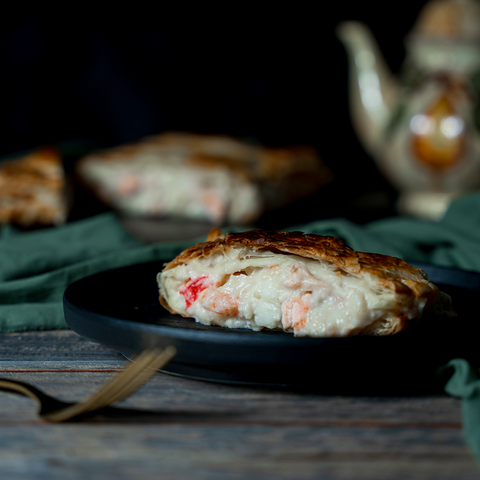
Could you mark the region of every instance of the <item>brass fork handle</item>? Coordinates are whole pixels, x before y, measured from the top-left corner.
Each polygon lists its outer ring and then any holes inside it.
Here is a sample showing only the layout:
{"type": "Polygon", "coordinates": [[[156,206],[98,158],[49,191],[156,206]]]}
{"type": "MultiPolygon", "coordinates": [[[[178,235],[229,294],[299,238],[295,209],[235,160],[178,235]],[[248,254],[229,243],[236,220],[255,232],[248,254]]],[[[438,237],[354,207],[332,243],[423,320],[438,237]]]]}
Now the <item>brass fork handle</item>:
{"type": "Polygon", "coordinates": [[[38,403],[42,404],[42,400],[50,400],[50,398],[40,390],[33,386],[17,380],[13,381],[8,380],[4,379],[0,379],[0,390],[7,391],[12,391],[23,395],[37,401],[38,403]]]}
{"type": "Polygon", "coordinates": [[[65,409],[73,404],[62,401],[48,395],[32,385],[19,381],[0,378],[0,391],[8,392],[12,392],[16,394],[19,394],[34,400],[40,405],[39,415],[42,417],[50,413],[50,412],[65,409]]]}
{"type": "Polygon", "coordinates": [[[176,349],[170,345],[165,350],[157,349],[144,351],[118,375],[94,394],[82,401],[74,403],[63,402],[46,394],[39,389],[29,384],[19,381],[0,378],[0,390],[21,394],[38,402],[41,406],[40,415],[43,419],[52,422],[60,422],[68,420],[79,415],[97,410],[119,402],[134,392],[150,378],[176,354],[176,349]]]}

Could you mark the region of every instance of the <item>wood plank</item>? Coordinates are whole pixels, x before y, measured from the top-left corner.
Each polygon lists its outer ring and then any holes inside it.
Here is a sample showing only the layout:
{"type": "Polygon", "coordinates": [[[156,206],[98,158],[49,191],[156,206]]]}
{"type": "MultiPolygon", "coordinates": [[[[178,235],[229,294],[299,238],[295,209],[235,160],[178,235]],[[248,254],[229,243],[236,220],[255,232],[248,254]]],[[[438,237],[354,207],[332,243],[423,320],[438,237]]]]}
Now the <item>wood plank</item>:
{"type": "MultiPolygon", "coordinates": [[[[461,428],[460,401],[445,395],[415,397],[368,397],[326,396],[275,389],[252,388],[204,382],[160,373],[124,404],[130,408],[165,409],[171,412],[227,413],[242,421],[262,421],[286,423],[290,422],[299,423],[318,422],[323,425],[327,423],[355,422],[362,425],[375,425],[380,424],[439,425],[446,428],[461,428]]],[[[70,331],[28,334],[25,349],[12,351],[12,346],[19,343],[13,334],[6,343],[9,347],[0,353],[0,375],[5,378],[12,378],[31,383],[51,394],[68,401],[78,400],[98,388],[112,376],[114,371],[123,367],[125,359],[115,351],[88,341],[70,331]],[[77,360],[78,350],[83,352],[82,360],[77,360]],[[52,343],[54,348],[48,348],[48,342],[52,343]],[[65,360],[51,360],[51,357],[65,360]]]]}
{"type": "MultiPolygon", "coordinates": [[[[462,436],[460,402],[445,395],[401,397],[374,397],[330,396],[318,394],[210,383],[159,373],[121,405],[124,414],[100,414],[77,422],[58,425],[48,424],[38,419],[36,402],[19,396],[0,392],[0,462],[3,478],[54,479],[100,478],[105,479],[156,478],[222,479],[226,478],[299,479],[307,478],[404,479],[479,479],[479,469],[462,436]]],[[[74,401],[97,389],[123,366],[124,358],[117,352],[84,339],[69,331],[55,332],[33,332],[0,336],[0,376],[30,382],[59,398],[74,401]]]]}
{"type": "Polygon", "coordinates": [[[70,359],[77,361],[93,360],[98,361],[110,360],[113,358],[124,359],[120,352],[86,339],[70,330],[29,332],[0,335],[0,362],[28,361],[35,362],[39,360],[50,362],[56,361],[60,362],[70,359]]]}
{"type": "MultiPolygon", "coordinates": [[[[177,418],[184,413],[188,422],[192,414],[199,414],[212,422],[217,415],[220,421],[240,422],[282,424],[329,425],[354,425],[373,426],[416,425],[426,428],[461,428],[460,401],[447,396],[399,398],[327,396],[241,387],[202,382],[159,373],[131,397],[121,404],[127,408],[168,412],[177,418]]],[[[0,377],[8,379],[14,379],[33,384],[47,393],[66,401],[74,401],[84,398],[102,386],[114,373],[100,371],[56,372],[0,372],[0,377]]],[[[7,395],[15,395],[0,392],[0,400],[7,395]]],[[[0,421],[8,414],[0,411],[0,421]]]]}
{"type": "Polygon", "coordinates": [[[86,339],[70,330],[29,332],[0,335],[0,372],[43,371],[51,370],[60,371],[114,371],[122,369],[127,360],[123,355],[115,350],[86,339]]]}
{"type": "Polygon", "coordinates": [[[53,426],[33,426],[3,427],[0,439],[0,461],[4,478],[16,478],[22,474],[32,479],[89,478],[146,478],[241,478],[294,479],[327,478],[384,479],[478,479],[478,470],[476,464],[463,447],[457,432],[449,429],[435,432],[419,429],[382,429],[360,428],[354,429],[247,426],[223,427],[169,425],[133,426],[121,424],[105,426],[64,424],[53,426]]]}

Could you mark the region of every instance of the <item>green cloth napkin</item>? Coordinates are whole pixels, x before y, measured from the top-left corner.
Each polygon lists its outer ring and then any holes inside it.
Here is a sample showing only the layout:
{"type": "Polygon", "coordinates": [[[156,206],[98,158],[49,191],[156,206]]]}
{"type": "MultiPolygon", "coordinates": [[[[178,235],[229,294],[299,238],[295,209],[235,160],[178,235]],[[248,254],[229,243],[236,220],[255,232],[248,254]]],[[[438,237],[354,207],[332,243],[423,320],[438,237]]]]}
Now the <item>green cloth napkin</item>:
{"type": "Polygon", "coordinates": [[[0,234],[0,333],[16,332],[29,330],[58,329],[68,328],[64,318],[62,300],[65,289],[69,284],[79,279],[101,271],[164,258],[172,258],[185,248],[189,243],[146,245],[133,237],[125,230],[118,219],[112,213],[108,213],[55,228],[29,232],[20,232],[11,227],[4,227],[0,234]]]}
{"type": "MultiPolygon", "coordinates": [[[[30,232],[20,232],[12,227],[4,227],[0,232],[0,333],[38,329],[67,328],[63,317],[62,298],[65,288],[74,281],[100,271],[160,259],[171,258],[188,246],[200,240],[150,245],[146,245],[131,236],[111,212],[58,227],[30,232]]],[[[455,201],[441,222],[431,222],[408,218],[397,218],[387,219],[361,226],[343,219],[327,220],[294,226],[290,230],[300,230],[311,233],[328,234],[341,238],[354,249],[386,254],[403,258],[408,261],[418,261],[470,270],[480,271],[480,194],[471,194],[455,201]]]]}
{"type": "MultiPolygon", "coordinates": [[[[0,229],[0,333],[30,330],[67,328],[63,314],[62,299],[65,288],[74,281],[101,271],[155,260],[172,258],[189,246],[201,240],[146,245],[131,236],[112,213],[107,213],[58,227],[26,233],[7,226],[0,229]]],[[[343,219],[325,220],[295,226],[288,229],[334,236],[342,239],[354,249],[396,256],[412,262],[416,261],[480,272],[480,193],[475,193],[455,200],[441,222],[432,222],[409,218],[386,219],[361,226],[343,219]]],[[[480,380],[477,374],[465,360],[453,359],[448,366],[455,371],[444,387],[447,393],[462,398],[464,429],[466,440],[480,463],[480,380]]]]}
{"type": "Polygon", "coordinates": [[[315,222],[305,225],[299,225],[293,228],[313,233],[333,235],[344,240],[348,245],[357,250],[384,254],[399,257],[411,262],[422,262],[480,272],[480,193],[475,193],[460,198],[453,202],[441,222],[434,222],[404,217],[385,219],[361,226],[342,219],[315,222]]]}
{"type": "Polygon", "coordinates": [[[445,386],[445,391],[451,395],[462,399],[462,419],[464,436],[471,450],[474,454],[478,462],[480,462],[480,374],[474,370],[469,363],[462,359],[454,359],[449,362],[445,368],[453,368],[454,372],[448,381],[445,386]]]}

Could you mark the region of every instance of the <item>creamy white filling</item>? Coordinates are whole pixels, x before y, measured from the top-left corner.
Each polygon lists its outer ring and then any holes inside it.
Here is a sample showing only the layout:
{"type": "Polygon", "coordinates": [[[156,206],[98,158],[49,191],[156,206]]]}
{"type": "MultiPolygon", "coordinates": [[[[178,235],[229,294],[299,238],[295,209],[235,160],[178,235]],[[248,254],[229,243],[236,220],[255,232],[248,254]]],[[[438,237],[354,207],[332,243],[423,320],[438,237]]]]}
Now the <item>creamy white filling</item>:
{"type": "MultiPolygon", "coordinates": [[[[298,336],[315,336],[322,337],[345,336],[357,333],[377,320],[399,310],[398,296],[388,290],[382,290],[362,277],[339,272],[331,264],[294,255],[274,254],[270,252],[252,252],[245,248],[231,249],[227,257],[221,254],[205,259],[197,258],[185,265],[181,265],[158,275],[159,289],[172,308],[207,325],[215,324],[232,328],[273,329],[278,328],[294,332],[298,336]],[[196,292],[187,299],[193,288],[196,292]]],[[[410,319],[420,315],[425,302],[414,301],[410,297],[402,303],[402,313],[410,319]]]]}
{"type": "Polygon", "coordinates": [[[227,221],[233,223],[244,223],[254,218],[263,207],[263,203],[259,188],[254,184],[240,179],[230,173],[227,169],[198,167],[185,163],[185,158],[177,152],[169,154],[165,151],[160,158],[155,152],[136,157],[134,161],[102,161],[93,157],[82,165],[82,173],[88,181],[100,186],[105,198],[121,210],[130,214],[165,215],[175,215],[208,220],[218,224],[227,221]]]}

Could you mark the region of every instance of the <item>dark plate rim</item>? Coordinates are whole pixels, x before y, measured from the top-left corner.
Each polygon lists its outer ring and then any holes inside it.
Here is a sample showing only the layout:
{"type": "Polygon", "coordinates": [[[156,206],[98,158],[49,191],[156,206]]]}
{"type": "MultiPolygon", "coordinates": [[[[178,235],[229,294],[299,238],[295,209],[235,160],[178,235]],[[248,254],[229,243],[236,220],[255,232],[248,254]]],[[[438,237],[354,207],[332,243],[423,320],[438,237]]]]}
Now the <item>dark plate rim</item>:
{"type": "MultiPolygon", "coordinates": [[[[417,376],[415,389],[423,384],[426,375],[431,375],[434,369],[450,359],[453,347],[462,352],[464,338],[456,339],[440,330],[433,335],[421,333],[421,329],[409,329],[396,335],[384,337],[360,336],[337,338],[318,338],[298,337],[284,332],[237,330],[214,326],[207,327],[168,312],[156,303],[146,309],[153,308],[154,315],[162,311],[172,319],[173,325],[188,324],[187,328],[153,323],[146,312],[135,320],[109,315],[85,307],[82,297],[86,294],[81,288],[92,288],[91,282],[121,278],[120,274],[131,275],[135,271],[152,274],[161,270],[164,259],[152,261],[103,271],[76,281],[66,288],[63,299],[65,318],[68,326],[79,335],[122,352],[127,357],[149,347],[173,345],[177,348],[177,356],[161,371],[195,379],[249,385],[319,385],[318,371],[322,372],[323,388],[331,388],[335,393],[345,388],[358,392],[362,389],[368,393],[385,390],[385,384],[377,385],[376,376],[369,373],[373,365],[378,376],[378,359],[382,358],[383,378],[390,377],[391,390],[413,386],[412,379],[417,376]],[[299,369],[305,371],[303,376],[298,375],[299,369]]],[[[445,280],[452,287],[475,293],[480,290],[480,273],[413,262],[411,264],[445,280]]]]}

